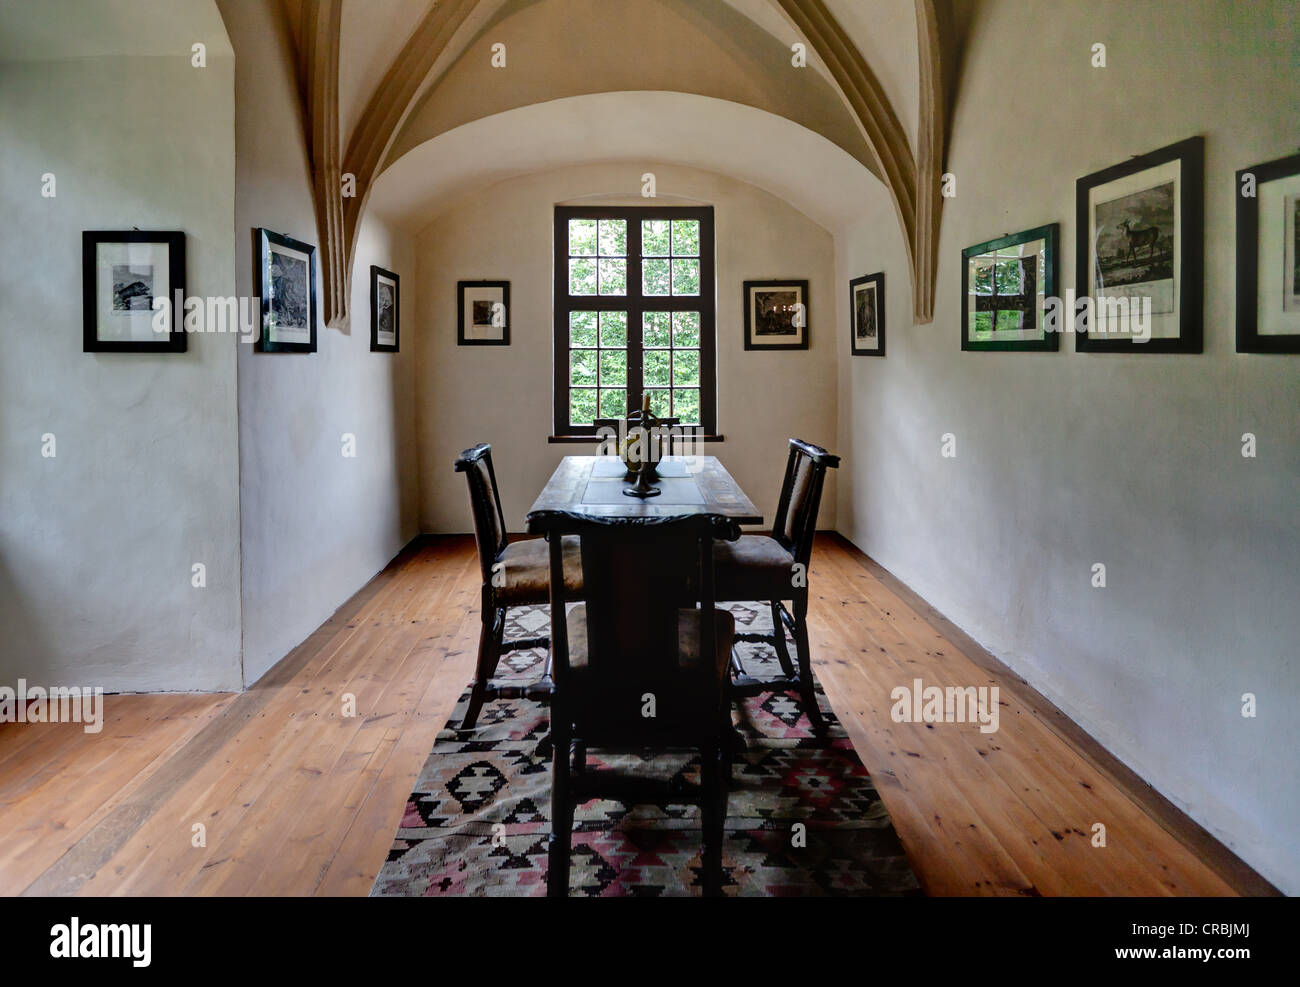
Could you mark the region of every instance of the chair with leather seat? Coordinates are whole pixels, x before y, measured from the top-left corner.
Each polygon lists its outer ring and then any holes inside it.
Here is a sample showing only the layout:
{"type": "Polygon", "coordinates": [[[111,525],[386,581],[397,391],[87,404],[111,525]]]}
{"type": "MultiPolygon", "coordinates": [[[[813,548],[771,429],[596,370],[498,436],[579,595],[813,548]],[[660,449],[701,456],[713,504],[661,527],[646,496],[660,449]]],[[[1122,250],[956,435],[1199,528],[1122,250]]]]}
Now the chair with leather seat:
{"type": "Polygon", "coordinates": [[[747,633],[737,635],[737,640],[772,644],[784,675],[778,678],[758,680],[746,674],[738,659],[734,663],[733,695],[752,695],[767,691],[798,690],[802,709],[815,729],[821,731],[825,726],[815,696],[807,627],[809,564],[826,470],[838,467],[841,459],[818,446],[791,437],[787,464],[771,536],[746,534],[734,542],[720,542],[714,545],[718,601],[765,601],[771,609],[773,634],[747,633]],[[795,641],[797,668],[792,663],[783,629],[789,628],[795,641]]]}
{"type": "MultiPolygon", "coordinates": [[[[549,603],[549,558],[546,542],[540,538],[509,542],[500,501],[490,445],[482,443],[464,451],[455,462],[454,469],[467,475],[482,579],[481,598],[481,632],[471,698],[460,728],[466,730],[474,728],[484,702],[498,694],[491,681],[502,654],[512,651],[549,646],[549,637],[504,640],[507,609],[549,603]]],[[[565,593],[574,597],[582,590],[576,538],[566,542],[565,593]]],[[[547,695],[550,687],[549,663],[543,678],[529,690],[530,694],[547,695]]]]}
{"type": "Polygon", "coordinates": [[[730,520],[702,515],[679,517],[592,517],[560,511],[542,511],[529,516],[530,529],[544,531],[550,544],[553,687],[551,702],[552,774],[552,831],[549,847],[548,896],[567,896],[572,825],[576,806],[597,797],[615,798],[626,804],[680,804],[690,799],[668,780],[620,775],[610,768],[587,769],[587,749],[639,752],[684,749],[699,752],[701,780],[695,793],[703,828],[703,889],[706,895],[720,894],[722,842],[726,808],[731,723],[727,687],[734,630],[732,614],[715,607],[713,569],[715,539],[736,539],[740,529],[730,520]],[[562,539],[578,538],[584,591],[582,602],[569,606],[556,588],[569,550],[562,539]]]}

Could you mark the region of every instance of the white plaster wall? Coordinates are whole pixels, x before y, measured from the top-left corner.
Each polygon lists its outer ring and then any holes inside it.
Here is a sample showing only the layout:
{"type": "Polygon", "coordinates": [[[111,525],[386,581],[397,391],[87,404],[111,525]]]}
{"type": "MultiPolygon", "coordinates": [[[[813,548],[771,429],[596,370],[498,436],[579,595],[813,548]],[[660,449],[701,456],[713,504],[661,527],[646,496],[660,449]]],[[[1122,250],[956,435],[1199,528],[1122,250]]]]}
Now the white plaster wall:
{"type": "MultiPolygon", "coordinates": [[[[473,530],[464,478],[451,470],[458,452],[480,441],[492,442],[507,527],[521,532],[527,510],[564,454],[592,454],[595,445],[547,444],[553,419],[552,282],[554,205],[592,195],[620,195],[640,206],[640,174],[653,169],[663,203],[679,197],[714,205],[716,242],[718,426],[726,441],[708,445],[706,452],[719,456],[770,522],[775,508],[790,435],[833,445],[835,434],[836,345],[832,288],[833,246],[830,234],[781,200],[731,178],[683,167],[637,163],[576,166],[512,179],[464,197],[425,230],[418,239],[418,321],[425,328],[418,347],[421,528],[434,533],[473,530]],[[809,279],[810,350],[762,353],[743,350],[742,281],[796,276],[809,279]],[[478,279],[511,280],[512,342],[509,347],[460,347],[456,345],[456,281],[478,279]]],[[[833,528],[836,496],[829,485],[819,523],[833,528]]]]}
{"type": "MultiPolygon", "coordinates": [[[[1298,7],[1286,4],[989,1],[976,9],[947,169],[957,175],[957,197],[945,203],[934,323],[912,326],[906,257],[884,193],[858,231],[837,242],[837,293],[850,277],[884,269],[888,289],[888,358],[851,357],[840,335],[841,530],[1029,681],[1119,757],[1284,891],[1300,894],[1300,769],[1300,664],[1300,496],[1300,357],[1235,354],[1234,172],[1295,151],[1298,7]],[[1077,355],[1068,336],[1059,353],[962,353],[959,348],[960,249],[1004,233],[1060,221],[1062,285],[1074,286],[1075,179],[1196,133],[1207,137],[1205,353],[1201,355],[1077,355]],[[1258,435],[1258,459],[1241,458],[1241,434],[1258,435]],[[1090,46],[1108,44],[1108,68],[1090,67],[1090,46]],[[1089,586],[1094,561],[1108,565],[1108,588],[1089,586]],[[956,434],[958,458],[940,458],[940,435],[956,434]],[[1258,696],[1258,718],[1240,715],[1244,692],[1258,696]]],[[[846,290],[838,319],[848,322],[846,290]]]]}
{"type": "MultiPolygon", "coordinates": [[[[239,410],[244,682],[253,684],[387,563],[416,532],[412,386],[413,347],[419,334],[413,318],[418,284],[409,239],[378,220],[366,220],[359,235],[353,271],[350,332],[325,328],[318,258],[318,352],[314,354],[263,354],[242,343],[239,348],[239,410]],[[369,352],[369,265],[389,268],[401,277],[401,353],[369,352]],[[342,456],[344,432],[356,436],[356,458],[342,456]]],[[[230,3],[222,7],[237,59],[237,197],[235,223],[238,282],[243,295],[254,292],[252,228],[264,227],[319,246],[301,118],[295,103],[296,86],[283,25],[270,6],[230,3]]]]}
{"type": "Polygon", "coordinates": [[[233,293],[234,112],[232,59],[219,53],[226,39],[211,37],[207,68],[195,70],[184,57],[120,57],[0,63],[0,196],[5,229],[0,252],[0,683],[90,685],[113,691],[227,690],[241,685],[235,343],[229,336],[191,336],[186,354],[82,353],[82,231],[88,229],[180,229],[187,234],[187,291],[196,295],[233,293]],[[207,588],[191,587],[191,566],[198,561],[207,567],[207,588]],[[55,174],[57,197],[41,198],[41,175],[55,174]],[[42,434],[55,435],[57,456],[41,458],[42,434]]]}

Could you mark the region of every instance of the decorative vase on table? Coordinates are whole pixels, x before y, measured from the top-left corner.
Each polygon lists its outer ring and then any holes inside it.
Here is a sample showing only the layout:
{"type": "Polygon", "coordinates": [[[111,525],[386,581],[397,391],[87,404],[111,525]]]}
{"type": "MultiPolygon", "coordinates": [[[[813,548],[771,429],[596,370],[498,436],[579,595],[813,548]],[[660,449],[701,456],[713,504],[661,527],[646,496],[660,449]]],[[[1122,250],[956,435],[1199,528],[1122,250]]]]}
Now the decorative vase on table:
{"type": "Polygon", "coordinates": [[[619,447],[620,456],[627,470],[626,480],[636,480],[635,486],[623,491],[625,495],[642,498],[657,496],[661,492],[660,488],[651,486],[652,481],[660,479],[656,468],[661,458],[659,443],[654,439],[661,421],[649,410],[649,394],[644,394],[641,411],[629,413],[627,420],[628,427],[619,447]]]}

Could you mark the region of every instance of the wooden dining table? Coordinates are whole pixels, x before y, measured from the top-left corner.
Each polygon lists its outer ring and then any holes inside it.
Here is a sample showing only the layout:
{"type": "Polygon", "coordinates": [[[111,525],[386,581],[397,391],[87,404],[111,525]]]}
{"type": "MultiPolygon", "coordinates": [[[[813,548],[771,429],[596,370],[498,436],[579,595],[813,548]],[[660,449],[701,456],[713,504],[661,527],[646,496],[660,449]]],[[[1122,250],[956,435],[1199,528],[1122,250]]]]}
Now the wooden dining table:
{"type": "Polygon", "coordinates": [[[657,496],[643,499],[624,495],[623,491],[633,485],[626,478],[625,465],[615,456],[565,456],[531,507],[527,519],[528,531],[533,534],[542,533],[536,516],[543,511],[563,511],[603,517],[672,517],[699,514],[720,515],[741,524],[763,524],[762,515],[719,460],[713,456],[665,457],[657,466],[659,477],[653,484],[661,490],[657,496]]]}

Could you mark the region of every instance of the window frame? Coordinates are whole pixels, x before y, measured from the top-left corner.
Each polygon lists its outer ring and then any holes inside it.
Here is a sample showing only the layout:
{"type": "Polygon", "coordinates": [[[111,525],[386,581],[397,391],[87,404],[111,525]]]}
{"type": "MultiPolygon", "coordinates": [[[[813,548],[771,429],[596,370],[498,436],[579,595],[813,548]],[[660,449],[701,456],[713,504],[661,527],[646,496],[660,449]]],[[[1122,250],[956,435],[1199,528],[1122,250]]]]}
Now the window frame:
{"type": "Polygon", "coordinates": [[[552,439],[595,438],[598,429],[617,423],[619,419],[596,419],[592,425],[570,424],[570,313],[574,311],[615,311],[627,313],[627,410],[640,408],[643,374],[643,319],[645,312],[698,312],[700,316],[700,428],[706,438],[716,436],[716,296],[714,207],[642,206],[555,206],[553,238],[554,285],[553,342],[554,378],[552,439]],[[573,296],[569,294],[569,220],[574,219],[623,219],[627,221],[626,295],[593,295],[573,296]],[[698,220],[700,225],[700,292],[695,295],[644,295],[642,291],[642,220],[698,220]]]}

